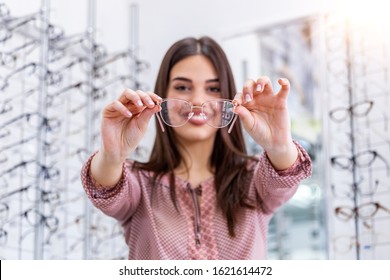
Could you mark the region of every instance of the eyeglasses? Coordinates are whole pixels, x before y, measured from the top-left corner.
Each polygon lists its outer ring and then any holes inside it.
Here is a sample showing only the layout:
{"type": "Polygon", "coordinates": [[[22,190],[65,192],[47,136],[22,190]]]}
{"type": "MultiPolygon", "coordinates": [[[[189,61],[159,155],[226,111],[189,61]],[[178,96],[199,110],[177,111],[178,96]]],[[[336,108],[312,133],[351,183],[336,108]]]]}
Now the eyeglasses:
{"type": "MultiPolygon", "coordinates": [[[[149,68],[149,64],[145,61],[141,60],[135,56],[133,52],[131,50],[127,50],[122,52],[116,53],[99,61],[95,66],[98,69],[121,60],[127,59],[128,58],[132,60],[135,64],[135,68],[137,72],[140,72],[148,68],[149,68]]],[[[126,64],[130,62],[125,60],[126,64]]]]}
{"type": "Polygon", "coordinates": [[[368,202],[370,203],[366,203],[359,205],[361,206],[353,207],[343,206],[335,208],[335,213],[337,217],[341,220],[346,221],[348,221],[355,216],[363,220],[366,220],[371,218],[375,216],[379,209],[381,209],[389,213],[390,213],[390,210],[379,203],[375,202],[368,202]]]}
{"type": "Polygon", "coordinates": [[[14,108],[12,103],[14,103],[18,102],[22,100],[27,100],[25,101],[30,102],[29,99],[33,100],[33,102],[37,102],[37,100],[30,98],[34,98],[34,95],[37,91],[37,89],[30,89],[20,94],[13,94],[12,97],[9,97],[4,99],[0,101],[0,114],[5,114],[13,110],[13,108],[14,108]]]}
{"type": "Polygon", "coordinates": [[[52,215],[48,216],[39,213],[36,209],[32,208],[28,210],[24,212],[23,211],[22,217],[23,215],[31,226],[35,227],[39,225],[43,225],[47,227],[50,231],[56,231],[58,227],[59,222],[58,218],[52,215]]]}
{"type": "Polygon", "coordinates": [[[41,176],[46,180],[51,180],[55,181],[59,179],[60,175],[60,170],[52,166],[48,166],[46,165],[40,164],[35,160],[31,160],[27,161],[22,161],[19,163],[0,173],[0,176],[5,176],[3,175],[9,174],[15,171],[20,168],[23,168],[26,175],[36,178],[37,176],[41,176]],[[38,165],[39,169],[36,169],[38,165]]]}
{"type": "Polygon", "coordinates": [[[10,50],[6,51],[0,51],[0,65],[11,67],[15,66],[18,59],[21,56],[20,53],[23,53],[23,57],[27,55],[33,51],[35,49],[37,49],[38,44],[38,40],[32,40],[25,43],[10,50]]]}
{"type": "MultiPolygon", "coordinates": [[[[79,90],[83,93],[87,95],[91,95],[94,100],[104,99],[107,95],[107,88],[111,86],[120,85],[118,84],[122,83],[124,87],[125,85],[130,83],[134,83],[135,81],[134,77],[129,75],[123,75],[111,79],[102,83],[98,85],[93,84],[91,85],[85,81],[81,81],[70,85],[65,87],[54,93],[48,95],[48,105],[52,105],[55,98],[65,93],[74,89],[79,90]]],[[[86,105],[82,105],[83,109],[86,105]]]]}
{"type": "Polygon", "coordinates": [[[40,78],[42,77],[47,81],[48,85],[54,85],[59,86],[61,83],[63,78],[61,73],[59,72],[54,72],[47,69],[42,65],[34,62],[32,62],[25,65],[24,65],[5,76],[0,83],[0,91],[4,91],[9,85],[9,83],[12,77],[16,76],[18,74],[23,73],[28,76],[35,74],[40,78]]]}
{"type": "Polygon", "coordinates": [[[59,202],[61,197],[60,192],[60,191],[56,189],[52,190],[45,190],[38,188],[36,185],[32,184],[6,193],[0,196],[0,200],[11,197],[16,194],[20,194],[25,193],[27,200],[34,203],[39,201],[45,203],[54,204],[59,202]],[[37,195],[37,191],[39,191],[39,195],[37,195]]]}
{"type": "Polygon", "coordinates": [[[371,184],[367,186],[364,186],[364,181],[362,177],[358,182],[350,184],[346,184],[346,183],[336,186],[332,184],[331,187],[334,196],[338,198],[345,198],[352,199],[355,191],[361,196],[371,196],[375,194],[377,192],[379,184],[379,180],[375,180],[374,185],[371,184]]]}
{"type": "Polygon", "coordinates": [[[353,249],[354,247],[358,247],[365,250],[371,250],[377,246],[390,244],[390,237],[382,233],[373,232],[369,231],[358,235],[359,241],[358,241],[356,236],[344,235],[335,236],[332,240],[334,250],[338,253],[343,254],[347,253],[353,249]]]}
{"type": "Polygon", "coordinates": [[[335,156],[330,159],[332,166],[333,166],[340,169],[345,169],[349,170],[355,166],[362,167],[368,167],[372,165],[374,161],[378,158],[382,160],[385,164],[387,169],[388,174],[389,172],[389,165],[385,158],[384,158],[379,154],[375,151],[371,150],[367,150],[367,151],[360,152],[355,155],[351,157],[345,156],[335,156]]]}
{"type": "Polygon", "coordinates": [[[61,125],[61,121],[59,119],[55,118],[48,118],[36,112],[31,112],[33,113],[24,113],[17,116],[0,125],[0,130],[7,128],[10,125],[21,120],[26,120],[28,125],[35,129],[40,129],[45,128],[46,130],[52,132],[50,131],[56,132],[58,131],[61,125]]]}
{"type": "Polygon", "coordinates": [[[191,103],[185,100],[172,98],[173,99],[164,99],[157,104],[160,105],[161,109],[156,115],[160,124],[162,131],[166,131],[163,127],[162,122],[171,127],[180,127],[186,124],[191,119],[198,124],[207,124],[212,127],[217,128],[222,128],[231,124],[228,131],[230,133],[238,116],[234,112],[234,108],[238,106],[238,105],[235,101],[223,99],[217,99],[204,102],[201,106],[195,106],[191,103]]]}
{"type": "Polygon", "coordinates": [[[362,101],[364,102],[360,102],[356,103],[349,107],[345,108],[338,108],[334,109],[329,112],[329,115],[331,119],[337,122],[342,122],[347,119],[348,116],[351,115],[358,117],[362,117],[367,116],[371,109],[372,109],[374,102],[372,101],[362,101]]]}
{"type": "Polygon", "coordinates": [[[51,55],[53,61],[57,60],[65,55],[66,51],[72,48],[77,47],[81,48],[82,51],[89,54],[91,53],[93,56],[95,61],[98,61],[107,57],[107,50],[102,44],[98,44],[90,40],[90,39],[87,33],[84,32],[82,33],[66,37],[65,37],[61,33],[61,37],[54,42],[53,47],[54,52],[51,55]]]}
{"type": "Polygon", "coordinates": [[[28,16],[20,18],[9,18],[5,20],[1,21],[4,26],[4,28],[0,29],[0,42],[5,42],[11,38],[12,36],[12,32],[17,29],[24,26],[28,25],[30,22],[39,20],[37,14],[33,14],[28,16]]]}

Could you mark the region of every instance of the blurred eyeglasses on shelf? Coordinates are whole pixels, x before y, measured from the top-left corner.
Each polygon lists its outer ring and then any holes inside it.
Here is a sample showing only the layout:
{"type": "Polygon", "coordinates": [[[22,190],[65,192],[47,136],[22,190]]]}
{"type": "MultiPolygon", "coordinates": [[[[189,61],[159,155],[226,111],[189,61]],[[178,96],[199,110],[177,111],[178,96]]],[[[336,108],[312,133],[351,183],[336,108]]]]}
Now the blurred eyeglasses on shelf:
{"type": "Polygon", "coordinates": [[[381,159],[383,163],[384,162],[388,174],[390,173],[390,169],[389,164],[385,158],[380,154],[376,151],[372,150],[366,150],[368,151],[363,151],[356,154],[351,157],[340,155],[334,156],[330,158],[331,164],[334,167],[343,170],[351,170],[355,167],[362,167],[360,168],[368,167],[372,166],[376,159],[381,159]]]}
{"type": "MultiPolygon", "coordinates": [[[[336,207],[334,211],[336,215],[336,217],[343,221],[348,221],[355,217],[355,216],[360,219],[364,221],[365,221],[374,217],[377,213],[379,209],[381,209],[390,214],[390,209],[389,209],[385,207],[381,204],[377,202],[368,202],[370,203],[365,203],[355,207],[344,206],[336,207]]],[[[367,228],[371,228],[370,225],[365,222],[364,224],[367,228]]]]}
{"type": "Polygon", "coordinates": [[[368,115],[372,108],[374,103],[373,101],[364,101],[356,103],[349,107],[344,107],[336,108],[330,111],[329,115],[332,120],[336,122],[341,122],[345,121],[348,117],[348,116],[363,117],[368,115]]]}
{"type": "Polygon", "coordinates": [[[359,234],[358,238],[353,235],[339,235],[332,238],[332,242],[333,248],[335,252],[341,254],[345,254],[349,252],[354,248],[358,247],[363,250],[371,250],[378,246],[389,245],[390,243],[390,237],[382,233],[376,232],[369,231],[359,234]]]}
{"type": "Polygon", "coordinates": [[[334,197],[342,199],[353,199],[355,191],[360,197],[367,197],[372,196],[378,193],[379,194],[390,193],[390,185],[388,186],[384,183],[383,183],[378,180],[370,181],[371,182],[364,180],[362,176],[357,183],[340,183],[336,185],[332,184],[331,187],[334,197]]]}

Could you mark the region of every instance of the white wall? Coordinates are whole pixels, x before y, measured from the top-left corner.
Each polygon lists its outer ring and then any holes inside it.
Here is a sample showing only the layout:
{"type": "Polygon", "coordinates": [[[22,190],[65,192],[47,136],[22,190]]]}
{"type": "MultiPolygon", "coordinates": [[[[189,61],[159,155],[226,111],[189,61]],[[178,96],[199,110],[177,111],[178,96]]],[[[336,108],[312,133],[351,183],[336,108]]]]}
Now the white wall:
{"type": "MultiPolygon", "coordinates": [[[[264,25],[318,12],[322,10],[326,1],[320,0],[278,0],[274,1],[254,0],[227,1],[219,0],[194,0],[190,1],[172,0],[159,1],[153,0],[132,1],[116,0],[117,5],[109,4],[115,1],[100,0],[98,4],[99,14],[98,22],[101,38],[114,48],[120,48],[127,43],[127,35],[126,24],[128,24],[127,7],[132,3],[138,4],[140,13],[139,39],[141,56],[151,62],[151,68],[145,77],[153,85],[159,64],[167,48],[175,41],[184,37],[207,35],[212,36],[223,44],[231,37],[243,33],[250,32],[264,25]],[[111,17],[114,13],[116,20],[111,17]]],[[[250,46],[241,45],[233,50],[229,50],[228,55],[233,60],[239,55],[245,53],[250,46]]]]}

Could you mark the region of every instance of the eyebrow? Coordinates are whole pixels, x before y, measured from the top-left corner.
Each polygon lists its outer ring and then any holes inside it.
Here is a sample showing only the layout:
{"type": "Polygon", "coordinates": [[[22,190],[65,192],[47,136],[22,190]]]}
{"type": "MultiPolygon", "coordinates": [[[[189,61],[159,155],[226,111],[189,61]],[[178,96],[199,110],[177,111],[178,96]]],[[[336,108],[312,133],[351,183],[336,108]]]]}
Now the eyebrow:
{"type": "MultiPolygon", "coordinates": [[[[178,81],[192,82],[192,80],[188,78],[182,77],[176,77],[171,80],[173,81],[179,80],[178,81]]],[[[219,79],[217,78],[213,79],[206,80],[206,84],[207,83],[219,82],[219,79]]]]}

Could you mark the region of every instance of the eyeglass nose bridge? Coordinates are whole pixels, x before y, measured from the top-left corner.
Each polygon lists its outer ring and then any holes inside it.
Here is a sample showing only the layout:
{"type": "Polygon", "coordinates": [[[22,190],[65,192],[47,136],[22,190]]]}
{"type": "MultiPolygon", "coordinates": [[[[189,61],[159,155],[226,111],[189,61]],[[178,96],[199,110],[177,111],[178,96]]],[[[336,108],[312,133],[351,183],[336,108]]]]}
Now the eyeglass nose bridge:
{"type": "Polygon", "coordinates": [[[200,105],[202,106],[195,105],[191,105],[193,104],[189,103],[191,106],[191,110],[192,112],[194,108],[196,109],[200,109],[202,112],[204,108],[204,104],[200,105]]]}
{"type": "Polygon", "coordinates": [[[195,113],[194,114],[194,109],[199,109],[200,111],[200,115],[203,119],[207,120],[207,118],[205,114],[204,113],[204,104],[201,105],[203,106],[193,105],[189,102],[189,103],[191,106],[191,110],[188,115],[187,120],[189,120],[193,117],[195,113]]]}

